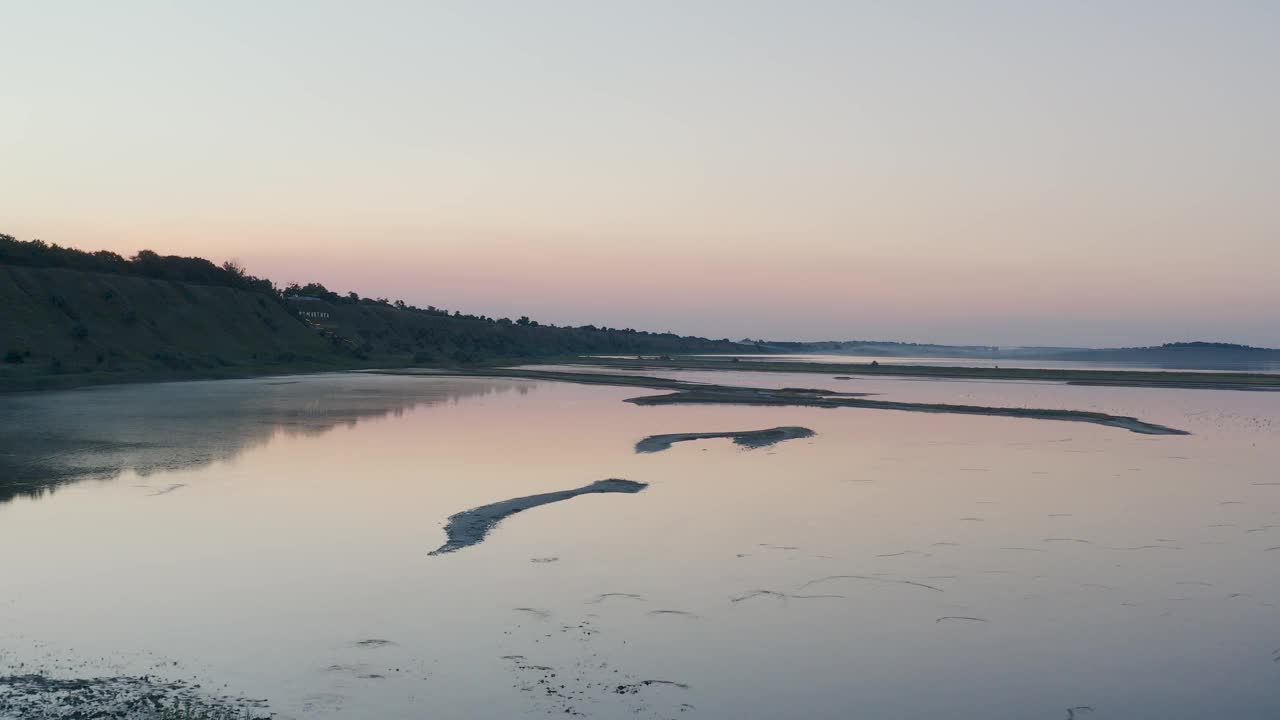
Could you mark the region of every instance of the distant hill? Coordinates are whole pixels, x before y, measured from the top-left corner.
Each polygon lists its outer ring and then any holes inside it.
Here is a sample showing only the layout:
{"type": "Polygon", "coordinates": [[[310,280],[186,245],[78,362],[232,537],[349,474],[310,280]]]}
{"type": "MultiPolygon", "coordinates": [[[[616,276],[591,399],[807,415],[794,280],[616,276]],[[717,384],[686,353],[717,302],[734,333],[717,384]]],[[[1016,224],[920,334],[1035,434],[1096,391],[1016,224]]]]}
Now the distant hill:
{"type": "Polygon", "coordinates": [[[1167,364],[1181,363],[1183,367],[1218,367],[1261,362],[1280,362],[1280,349],[1273,349],[1226,343],[1196,341],[1168,343],[1158,346],[1102,349],[1074,350],[1043,354],[1036,356],[1046,359],[1103,362],[1125,362],[1167,364]]]}
{"type": "Polygon", "coordinates": [[[219,267],[204,259],[167,256],[144,252],[128,260],[111,253],[89,253],[0,235],[0,388],[71,384],[143,377],[198,377],[274,371],[415,364],[452,365],[588,354],[735,353],[758,351],[729,341],[594,326],[554,327],[529,319],[490,318],[332,292],[318,284],[280,288],[231,264],[219,267]]]}

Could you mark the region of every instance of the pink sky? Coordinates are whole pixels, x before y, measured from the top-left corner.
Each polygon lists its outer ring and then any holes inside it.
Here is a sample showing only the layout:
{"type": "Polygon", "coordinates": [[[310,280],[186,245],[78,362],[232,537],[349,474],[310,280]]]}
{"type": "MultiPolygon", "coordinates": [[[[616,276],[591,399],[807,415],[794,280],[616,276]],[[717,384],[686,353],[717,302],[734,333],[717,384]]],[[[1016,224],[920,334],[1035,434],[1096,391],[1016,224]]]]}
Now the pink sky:
{"type": "Polygon", "coordinates": [[[801,13],[785,3],[706,2],[661,7],[566,3],[536,9],[521,3],[387,3],[368,13],[339,5],[87,6],[74,18],[36,4],[12,12],[6,54],[44,59],[5,83],[6,111],[0,118],[0,232],[81,247],[235,258],[278,282],[319,280],[332,288],[479,313],[734,337],[874,339],[1011,344],[1145,344],[1199,338],[1278,346],[1280,187],[1280,92],[1270,76],[1280,61],[1275,8],[1246,4],[1029,5],[1012,3],[894,5],[814,2],[801,13]]]}

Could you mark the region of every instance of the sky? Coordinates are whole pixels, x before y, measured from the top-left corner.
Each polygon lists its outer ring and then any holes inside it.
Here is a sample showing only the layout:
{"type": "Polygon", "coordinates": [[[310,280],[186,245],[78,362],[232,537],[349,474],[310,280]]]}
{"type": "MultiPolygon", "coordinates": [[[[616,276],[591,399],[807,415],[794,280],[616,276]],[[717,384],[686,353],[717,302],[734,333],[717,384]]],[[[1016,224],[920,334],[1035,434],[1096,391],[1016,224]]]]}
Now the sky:
{"type": "Polygon", "coordinates": [[[1197,339],[1280,346],[1280,2],[1179,2],[610,0],[346,2],[0,0],[0,233],[77,247],[238,259],[254,274],[480,314],[740,338],[899,340],[981,344],[1138,345],[1197,339]]]}

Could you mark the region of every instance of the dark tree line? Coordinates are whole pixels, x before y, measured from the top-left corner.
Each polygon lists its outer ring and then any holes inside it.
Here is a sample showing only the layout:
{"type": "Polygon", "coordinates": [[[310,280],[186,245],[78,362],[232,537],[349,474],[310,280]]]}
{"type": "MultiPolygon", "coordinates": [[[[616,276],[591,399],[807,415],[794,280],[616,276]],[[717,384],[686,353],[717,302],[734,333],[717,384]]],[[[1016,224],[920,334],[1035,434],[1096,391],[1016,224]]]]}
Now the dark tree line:
{"type": "Polygon", "coordinates": [[[141,250],[129,259],[110,251],[89,252],[48,243],[41,240],[22,241],[8,235],[0,234],[0,263],[20,266],[70,269],[83,271],[135,276],[205,285],[229,287],[273,294],[279,294],[272,281],[250,275],[234,261],[219,266],[204,258],[160,255],[150,250],[141,250]]]}
{"type": "Polygon", "coordinates": [[[378,354],[407,354],[422,362],[472,362],[506,358],[529,358],[595,354],[635,355],[660,353],[741,352],[743,347],[727,341],[664,333],[592,327],[560,327],[512,322],[411,312],[389,312],[384,309],[370,307],[342,312],[341,332],[348,333],[360,352],[378,354]]]}

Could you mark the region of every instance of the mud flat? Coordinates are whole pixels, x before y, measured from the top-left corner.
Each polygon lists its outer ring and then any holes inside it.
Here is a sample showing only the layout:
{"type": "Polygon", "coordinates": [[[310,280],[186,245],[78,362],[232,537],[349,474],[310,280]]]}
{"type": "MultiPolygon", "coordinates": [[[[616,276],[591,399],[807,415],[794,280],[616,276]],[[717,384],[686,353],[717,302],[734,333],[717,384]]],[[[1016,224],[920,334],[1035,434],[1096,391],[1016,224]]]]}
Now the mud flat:
{"type": "Polygon", "coordinates": [[[434,556],[453,552],[482,542],[488,533],[507,517],[534,507],[567,500],[581,495],[604,493],[637,493],[646,488],[648,484],[622,479],[606,479],[575,489],[540,494],[510,499],[478,507],[450,516],[445,529],[447,540],[443,545],[429,554],[434,556]]]}
{"type": "MultiPolygon", "coordinates": [[[[867,399],[866,393],[849,393],[809,388],[792,388],[772,389],[697,383],[657,377],[599,373],[489,368],[472,370],[389,370],[380,372],[441,377],[462,376],[537,379],[585,384],[672,390],[672,394],[631,398],[625,401],[644,406],[687,404],[735,404],[769,406],[797,406],[830,408],[849,407],[853,408],[1004,417],[1091,423],[1149,435],[1190,435],[1187,431],[1148,422],[1132,417],[1089,411],[886,401],[867,399]]],[[[790,363],[798,366],[818,364],[790,363]]]]}
{"type": "Polygon", "coordinates": [[[649,436],[636,443],[635,449],[636,453],[655,453],[670,449],[674,443],[706,439],[732,439],[735,444],[751,449],[766,447],[788,440],[811,437],[816,434],[808,428],[796,426],[783,426],[763,430],[745,431],[661,434],[649,436]]]}

